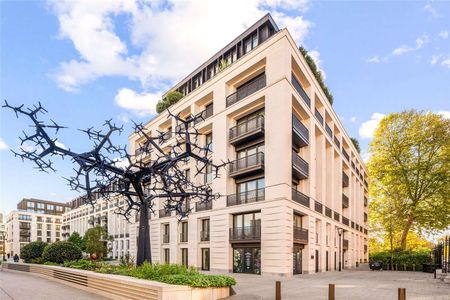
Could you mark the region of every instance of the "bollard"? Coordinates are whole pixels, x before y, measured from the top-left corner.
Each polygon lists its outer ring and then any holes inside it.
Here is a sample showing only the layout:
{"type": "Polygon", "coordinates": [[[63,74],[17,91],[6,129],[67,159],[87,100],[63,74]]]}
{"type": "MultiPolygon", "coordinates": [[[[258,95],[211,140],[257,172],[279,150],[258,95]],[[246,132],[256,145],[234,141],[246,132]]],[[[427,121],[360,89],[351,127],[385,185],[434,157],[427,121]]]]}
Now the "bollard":
{"type": "Polygon", "coordinates": [[[328,299],[329,300],[335,300],[335,284],[329,284],[328,299]]]}
{"type": "Polygon", "coordinates": [[[406,300],[406,289],[404,288],[398,288],[398,300],[406,300]]]}
{"type": "Polygon", "coordinates": [[[276,287],[275,296],[275,300],[281,300],[281,283],[280,281],[276,281],[276,287]]]}

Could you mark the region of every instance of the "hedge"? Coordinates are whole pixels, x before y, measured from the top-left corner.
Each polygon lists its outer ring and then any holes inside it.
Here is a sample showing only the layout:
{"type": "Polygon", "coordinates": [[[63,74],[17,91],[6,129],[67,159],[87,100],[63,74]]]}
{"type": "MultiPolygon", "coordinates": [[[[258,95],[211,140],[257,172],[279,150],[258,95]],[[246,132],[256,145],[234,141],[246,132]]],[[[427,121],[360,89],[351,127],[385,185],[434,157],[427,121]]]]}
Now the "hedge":
{"type": "Polygon", "coordinates": [[[42,241],[35,241],[29,243],[24,246],[23,247],[20,252],[20,257],[27,263],[42,263],[42,254],[44,250],[44,249],[47,245],[48,244],[42,241]]]}
{"type": "MultiPolygon", "coordinates": [[[[432,263],[432,259],[430,255],[430,251],[423,250],[421,251],[406,251],[400,252],[396,251],[393,253],[393,257],[392,264],[397,266],[399,270],[403,270],[406,265],[406,270],[410,271],[414,270],[418,271],[422,271],[422,265],[428,263],[432,263]]],[[[370,261],[382,261],[384,268],[387,268],[389,266],[391,258],[391,251],[382,251],[384,252],[370,253],[369,257],[370,261]]]]}
{"type": "Polygon", "coordinates": [[[60,241],[47,245],[44,250],[42,256],[44,262],[62,263],[66,261],[77,260],[82,258],[82,252],[80,248],[76,245],[70,242],[64,241],[60,241]]]}

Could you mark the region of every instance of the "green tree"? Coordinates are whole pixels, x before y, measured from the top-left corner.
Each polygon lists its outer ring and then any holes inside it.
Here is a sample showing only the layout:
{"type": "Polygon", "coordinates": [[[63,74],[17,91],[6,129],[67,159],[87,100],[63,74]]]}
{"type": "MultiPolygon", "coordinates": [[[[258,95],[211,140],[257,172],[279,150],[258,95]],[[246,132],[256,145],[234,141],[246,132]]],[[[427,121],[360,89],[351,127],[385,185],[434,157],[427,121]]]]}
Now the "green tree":
{"type": "Polygon", "coordinates": [[[38,262],[41,257],[44,250],[47,245],[47,243],[40,241],[35,241],[29,243],[22,247],[20,251],[20,257],[27,263],[34,262],[38,262]]]}
{"type": "Polygon", "coordinates": [[[370,151],[371,157],[368,165],[371,178],[370,194],[372,198],[370,208],[371,218],[376,224],[370,224],[374,228],[379,227],[389,234],[393,244],[399,243],[400,249],[407,249],[408,233],[412,230],[418,232],[443,230],[450,225],[450,126],[450,121],[437,114],[410,110],[399,113],[394,113],[382,119],[374,134],[374,138],[370,145],[370,151]],[[400,237],[396,243],[395,232],[401,232],[400,237]]]}
{"type": "Polygon", "coordinates": [[[360,145],[358,140],[355,138],[354,137],[350,137],[350,139],[358,152],[359,153],[361,153],[360,145]]]}
{"type": "Polygon", "coordinates": [[[172,91],[168,93],[166,97],[157,102],[156,109],[157,113],[161,113],[162,112],[169,107],[174,104],[178,102],[184,95],[181,93],[177,91],[172,91]]]}
{"type": "Polygon", "coordinates": [[[94,254],[100,259],[107,256],[108,251],[107,246],[107,242],[112,240],[112,237],[108,235],[107,231],[102,226],[98,225],[96,227],[88,229],[84,235],[85,247],[85,251],[90,254],[94,254]]]}
{"type": "Polygon", "coordinates": [[[86,246],[85,247],[85,242],[82,236],[77,232],[74,232],[69,236],[68,241],[71,242],[76,245],[83,251],[85,250],[86,246]]]}

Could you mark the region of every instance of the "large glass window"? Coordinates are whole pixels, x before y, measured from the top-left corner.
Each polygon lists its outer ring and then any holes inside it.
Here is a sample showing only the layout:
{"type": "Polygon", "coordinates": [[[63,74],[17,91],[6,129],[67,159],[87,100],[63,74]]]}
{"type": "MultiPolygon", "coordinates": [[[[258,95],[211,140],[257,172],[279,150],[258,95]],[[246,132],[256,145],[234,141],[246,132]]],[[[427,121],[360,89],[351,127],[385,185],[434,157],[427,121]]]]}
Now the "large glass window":
{"type": "Polygon", "coordinates": [[[237,158],[244,158],[249,156],[254,155],[259,152],[263,152],[264,154],[264,144],[258,144],[245,149],[241,150],[237,152],[237,158]]]}
{"type": "Polygon", "coordinates": [[[251,226],[256,227],[260,227],[261,223],[261,213],[259,212],[255,212],[253,213],[247,213],[235,215],[233,217],[233,227],[236,228],[249,227],[251,226]]]}
{"type": "Polygon", "coordinates": [[[182,265],[186,266],[187,268],[188,264],[188,249],[186,248],[181,248],[181,254],[182,262],[181,260],[182,265]]]}
{"type": "Polygon", "coordinates": [[[238,273],[246,273],[261,274],[261,251],[259,247],[238,247],[233,249],[233,272],[238,273]]]}
{"type": "Polygon", "coordinates": [[[166,264],[170,264],[170,250],[169,248],[165,248],[164,251],[164,263],[166,264]]]}
{"type": "Polygon", "coordinates": [[[181,223],[181,229],[180,242],[188,242],[188,222],[186,221],[181,223]]]}
{"type": "Polygon", "coordinates": [[[212,133],[208,133],[206,136],[206,141],[205,145],[209,150],[210,151],[214,150],[213,149],[212,138],[213,138],[212,133]]]}
{"type": "Polygon", "coordinates": [[[293,226],[298,228],[302,228],[303,227],[302,224],[302,216],[295,214],[294,215],[293,222],[293,226]]]}
{"type": "Polygon", "coordinates": [[[210,249],[208,248],[202,248],[202,270],[210,270],[210,249]]]}
{"type": "Polygon", "coordinates": [[[205,169],[205,183],[211,183],[212,181],[213,176],[212,171],[212,165],[208,164],[205,169]]]}
{"type": "Polygon", "coordinates": [[[202,219],[201,222],[201,233],[200,231],[201,237],[201,241],[209,241],[210,223],[210,219],[202,219]]]}

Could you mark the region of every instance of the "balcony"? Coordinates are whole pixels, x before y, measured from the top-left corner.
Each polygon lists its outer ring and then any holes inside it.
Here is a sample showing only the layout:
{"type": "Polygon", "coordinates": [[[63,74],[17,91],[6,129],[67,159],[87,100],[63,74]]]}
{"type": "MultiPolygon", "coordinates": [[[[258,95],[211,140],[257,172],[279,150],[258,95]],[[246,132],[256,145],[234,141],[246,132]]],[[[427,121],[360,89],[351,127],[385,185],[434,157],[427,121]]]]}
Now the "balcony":
{"type": "Polygon", "coordinates": [[[349,226],[349,219],[343,216],[342,217],[342,223],[345,225],[349,226]]]}
{"type": "Polygon", "coordinates": [[[264,73],[252,79],[246,83],[242,85],[237,88],[236,92],[226,97],[226,106],[228,107],[237,102],[258,91],[266,86],[266,77],[264,73]]]}
{"type": "Polygon", "coordinates": [[[210,210],[212,209],[212,201],[207,201],[209,202],[197,202],[195,206],[197,212],[201,211],[210,210]]]}
{"type": "Polygon", "coordinates": [[[322,126],[324,125],[324,121],[323,117],[320,112],[316,109],[315,110],[314,114],[317,119],[322,126]]]}
{"type": "Polygon", "coordinates": [[[363,232],[364,230],[364,234],[368,235],[366,234],[368,234],[368,230],[364,228],[363,232]]]}
{"type": "Polygon", "coordinates": [[[261,227],[259,226],[246,226],[244,227],[240,227],[230,228],[230,242],[260,242],[261,238],[261,227]]]}
{"type": "Polygon", "coordinates": [[[340,214],[336,212],[334,212],[334,220],[339,221],[340,221],[340,214]]]}
{"type": "Polygon", "coordinates": [[[325,127],[326,131],[330,138],[333,138],[333,134],[332,130],[327,123],[326,125],[325,123],[325,127]]]}
{"type": "Polygon", "coordinates": [[[304,206],[309,208],[310,206],[310,198],[306,195],[301,192],[294,189],[292,189],[292,200],[304,206]]]}
{"type": "Polygon", "coordinates": [[[293,145],[297,150],[308,145],[309,145],[309,131],[306,127],[297,117],[293,115],[292,117],[293,135],[293,145]]]}
{"type": "Polygon", "coordinates": [[[323,212],[323,207],[322,203],[321,203],[317,201],[315,201],[314,208],[316,212],[318,212],[322,214],[323,212]]]}
{"type": "Polygon", "coordinates": [[[355,227],[355,225],[354,221],[351,221],[351,226],[354,230],[355,227]]]}
{"type": "Polygon", "coordinates": [[[368,251],[368,245],[364,245],[364,253],[367,253],[368,251]]]}
{"type": "Polygon", "coordinates": [[[171,212],[163,208],[164,209],[160,209],[159,212],[159,218],[169,217],[171,216],[171,212]]]}
{"type": "Polygon", "coordinates": [[[170,130],[166,132],[161,134],[161,136],[160,136],[163,143],[171,139],[172,137],[172,131],[170,128],[170,130]]]}
{"type": "Polygon", "coordinates": [[[348,162],[349,160],[349,156],[345,149],[342,148],[342,153],[344,157],[345,157],[348,162]]]}
{"type": "Polygon", "coordinates": [[[20,230],[19,234],[20,236],[29,237],[30,235],[30,231],[28,230],[20,230]]]}
{"type": "Polygon", "coordinates": [[[368,214],[366,213],[364,213],[364,222],[367,222],[368,220],[368,214]]]}
{"type": "Polygon", "coordinates": [[[163,234],[162,238],[163,236],[163,243],[169,243],[170,241],[170,235],[168,234],[163,234]]]}
{"type": "Polygon", "coordinates": [[[300,95],[302,99],[307,105],[309,107],[311,107],[311,101],[309,97],[306,93],[297,79],[294,75],[295,74],[291,74],[291,80],[293,85],[296,90],[300,95]]]}
{"type": "Polygon", "coordinates": [[[342,187],[348,187],[349,185],[349,177],[344,171],[342,174],[342,187]]]}
{"type": "Polygon", "coordinates": [[[348,250],[349,248],[349,240],[345,239],[343,239],[343,250],[348,250]]]}
{"type": "Polygon", "coordinates": [[[208,105],[205,109],[196,115],[195,125],[207,119],[213,115],[213,105],[208,105]]]}
{"type": "Polygon", "coordinates": [[[292,155],[292,165],[293,179],[298,181],[299,180],[307,179],[309,175],[309,166],[307,162],[296,153],[293,150],[292,155]]]}
{"type": "Polygon", "coordinates": [[[19,225],[19,229],[31,229],[31,225],[28,223],[20,223],[19,225]]]}
{"type": "Polygon", "coordinates": [[[250,119],[238,125],[231,128],[229,132],[230,138],[230,144],[236,146],[246,142],[253,139],[259,138],[264,136],[264,116],[260,115],[250,119]]]}
{"type": "Polygon", "coordinates": [[[203,241],[210,241],[210,236],[209,231],[201,231],[200,234],[200,240],[203,241]]]}
{"type": "Polygon", "coordinates": [[[342,195],[342,208],[348,208],[349,206],[349,199],[347,195],[343,194],[342,195]]]}
{"type": "Polygon", "coordinates": [[[308,244],[308,230],[303,228],[298,227],[294,227],[293,232],[293,234],[294,242],[302,244],[308,244]]]}
{"type": "Polygon", "coordinates": [[[230,167],[230,176],[235,178],[252,174],[264,171],[264,152],[258,152],[258,153],[241,158],[231,162],[230,167]]]}
{"type": "Polygon", "coordinates": [[[335,136],[334,137],[334,142],[337,147],[340,148],[340,143],[339,139],[335,136]]]}
{"type": "Polygon", "coordinates": [[[331,209],[327,207],[325,207],[325,215],[330,218],[332,218],[333,213],[331,209]]]}
{"type": "Polygon", "coordinates": [[[364,181],[364,184],[367,189],[368,189],[368,183],[365,179],[364,181]]]}
{"type": "Polygon", "coordinates": [[[265,197],[265,190],[266,189],[262,188],[260,189],[252,190],[227,196],[227,206],[233,206],[248,203],[263,201],[265,197]]]}

